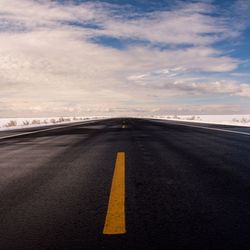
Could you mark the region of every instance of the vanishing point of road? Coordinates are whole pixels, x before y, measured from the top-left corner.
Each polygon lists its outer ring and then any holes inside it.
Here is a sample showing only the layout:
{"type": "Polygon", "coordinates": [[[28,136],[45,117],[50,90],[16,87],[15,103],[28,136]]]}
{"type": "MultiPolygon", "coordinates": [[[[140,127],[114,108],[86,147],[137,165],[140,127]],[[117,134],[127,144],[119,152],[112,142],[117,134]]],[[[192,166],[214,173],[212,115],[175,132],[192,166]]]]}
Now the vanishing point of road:
{"type": "Polygon", "coordinates": [[[46,127],[0,132],[0,250],[6,250],[103,249],[132,250],[171,249],[250,249],[250,128],[145,119],[125,118],[91,121],[45,128],[46,127]]]}

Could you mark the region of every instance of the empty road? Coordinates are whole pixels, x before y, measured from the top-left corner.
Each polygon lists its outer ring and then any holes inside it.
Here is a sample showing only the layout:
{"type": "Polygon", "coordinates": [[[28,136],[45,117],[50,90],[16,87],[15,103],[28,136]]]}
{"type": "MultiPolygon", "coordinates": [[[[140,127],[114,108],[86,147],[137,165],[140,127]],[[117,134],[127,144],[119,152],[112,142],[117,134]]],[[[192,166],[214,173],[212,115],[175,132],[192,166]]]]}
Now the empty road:
{"type": "Polygon", "coordinates": [[[250,249],[250,128],[143,119],[125,118],[116,118],[76,124],[53,129],[40,128],[41,132],[29,133],[40,129],[31,129],[9,132],[0,132],[0,250],[88,249],[127,249],[131,250],[142,249],[146,250],[155,249],[250,249]],[[25,133],[16,137],[12,135],[25,133]]]}

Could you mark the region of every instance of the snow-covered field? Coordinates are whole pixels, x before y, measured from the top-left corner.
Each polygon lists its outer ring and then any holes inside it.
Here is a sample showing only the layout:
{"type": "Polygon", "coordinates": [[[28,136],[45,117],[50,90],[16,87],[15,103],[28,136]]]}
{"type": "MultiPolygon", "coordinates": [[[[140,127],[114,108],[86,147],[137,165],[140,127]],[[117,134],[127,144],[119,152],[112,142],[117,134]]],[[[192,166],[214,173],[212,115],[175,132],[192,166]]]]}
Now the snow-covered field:
{"type": "Polygon", "coordinates": [[[59,124],[65,124],[74,122],[90,120],[94,120],[102,118],[103,117],[52,117],[48,118],[44,117],[39,117],[41,118],[0,118],[0,131],[7,130],[17,129],[31,127],[47,126],[59,124]]]}
{"type": "MultiPolygon", "coordinates": [[[[63,124],[80,121],[93,120],[105,118],[106,117],[58,117],[48,118],[44,117],[38,118],[0,118],[0,131],[5,130],[17,129],[31,127],[47,126],[59,124],[63,124]]],[[[191,122],[204,123],[219,124],[228,125],[245,126],[250,127],[250,114],[248,115],[187,115],[178,115],[154,116],[149,118],[163,119],[167,120],[182,121],[187,121],[191,122]]]]}
{"type": "Polygon", "coordinates": [[[157,116],[153,118],[180,121],[185,121],[201,123],[208,123],[215,124],[228,125],[241,126],[245,126],[250,127],[250,114],[246,115],[192,115],[186,116],[182,115],[178,116],[174,115],[166,116],[157,116]]]}

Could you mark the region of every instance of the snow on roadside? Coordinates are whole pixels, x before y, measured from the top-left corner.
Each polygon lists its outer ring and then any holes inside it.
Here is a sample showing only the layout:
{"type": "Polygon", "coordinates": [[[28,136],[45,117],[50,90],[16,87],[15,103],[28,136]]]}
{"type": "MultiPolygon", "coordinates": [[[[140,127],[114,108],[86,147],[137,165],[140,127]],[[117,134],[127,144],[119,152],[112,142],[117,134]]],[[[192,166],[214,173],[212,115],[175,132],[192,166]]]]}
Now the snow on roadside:
{"type": "Polygon", "coordinates": [[[181,121],[189,122],[204,123],[217,124],[224,125],[243,126],[250,127],[250,115],[188,115],[190,116],[184,115],[179,115],[181,116],[174,115],[170,115],[168,116],[155,116],[154,118],[162,119],[166,120],[181,121]]]}
{"type": "MultiPolygon", "coordinates": [[[[46,126],[64,124],[80,121],[93,120],[106,118],[108,117],[104,117],[97,116],[95,117],[53,117],[47,118],[49,117],[33,118],[0,118],[0,131],[3,131],[17,129],[33,127],[46,126]]],[[[204,123],[217,124],[226,125],[241,126],[250,127],[250,114],[248,115],[177,115],[171,115],[151,116],[147,118],[152,118],[168,120],[189,122],[204,123]]]]}
{"type": "Polygon", "coordinates": [[[40,118],[0,118],[0,131],[3,131],[16,129],[27,128],[44,126],[48,126],[60,124],[65,124],[75,122],[90,120],[94,120],[104,118],[102,117],[54,117],[46,118],[48,117],[44,117],[40,118]]]}

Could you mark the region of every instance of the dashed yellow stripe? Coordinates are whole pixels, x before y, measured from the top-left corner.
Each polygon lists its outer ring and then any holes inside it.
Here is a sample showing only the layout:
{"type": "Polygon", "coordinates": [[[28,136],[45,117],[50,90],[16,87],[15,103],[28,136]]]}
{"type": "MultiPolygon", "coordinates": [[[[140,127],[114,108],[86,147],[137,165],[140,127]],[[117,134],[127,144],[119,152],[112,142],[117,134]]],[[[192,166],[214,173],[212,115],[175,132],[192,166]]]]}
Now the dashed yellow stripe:
{"type": "Polygon", "coordinates": [[[105,223],[103,231],[103,234],[124,234],[126,233],[125,210],[125,153],[123,152],[118,152],[117,155],[114,173],[113,177],[111,190],[109,200],[105,223]]]}

